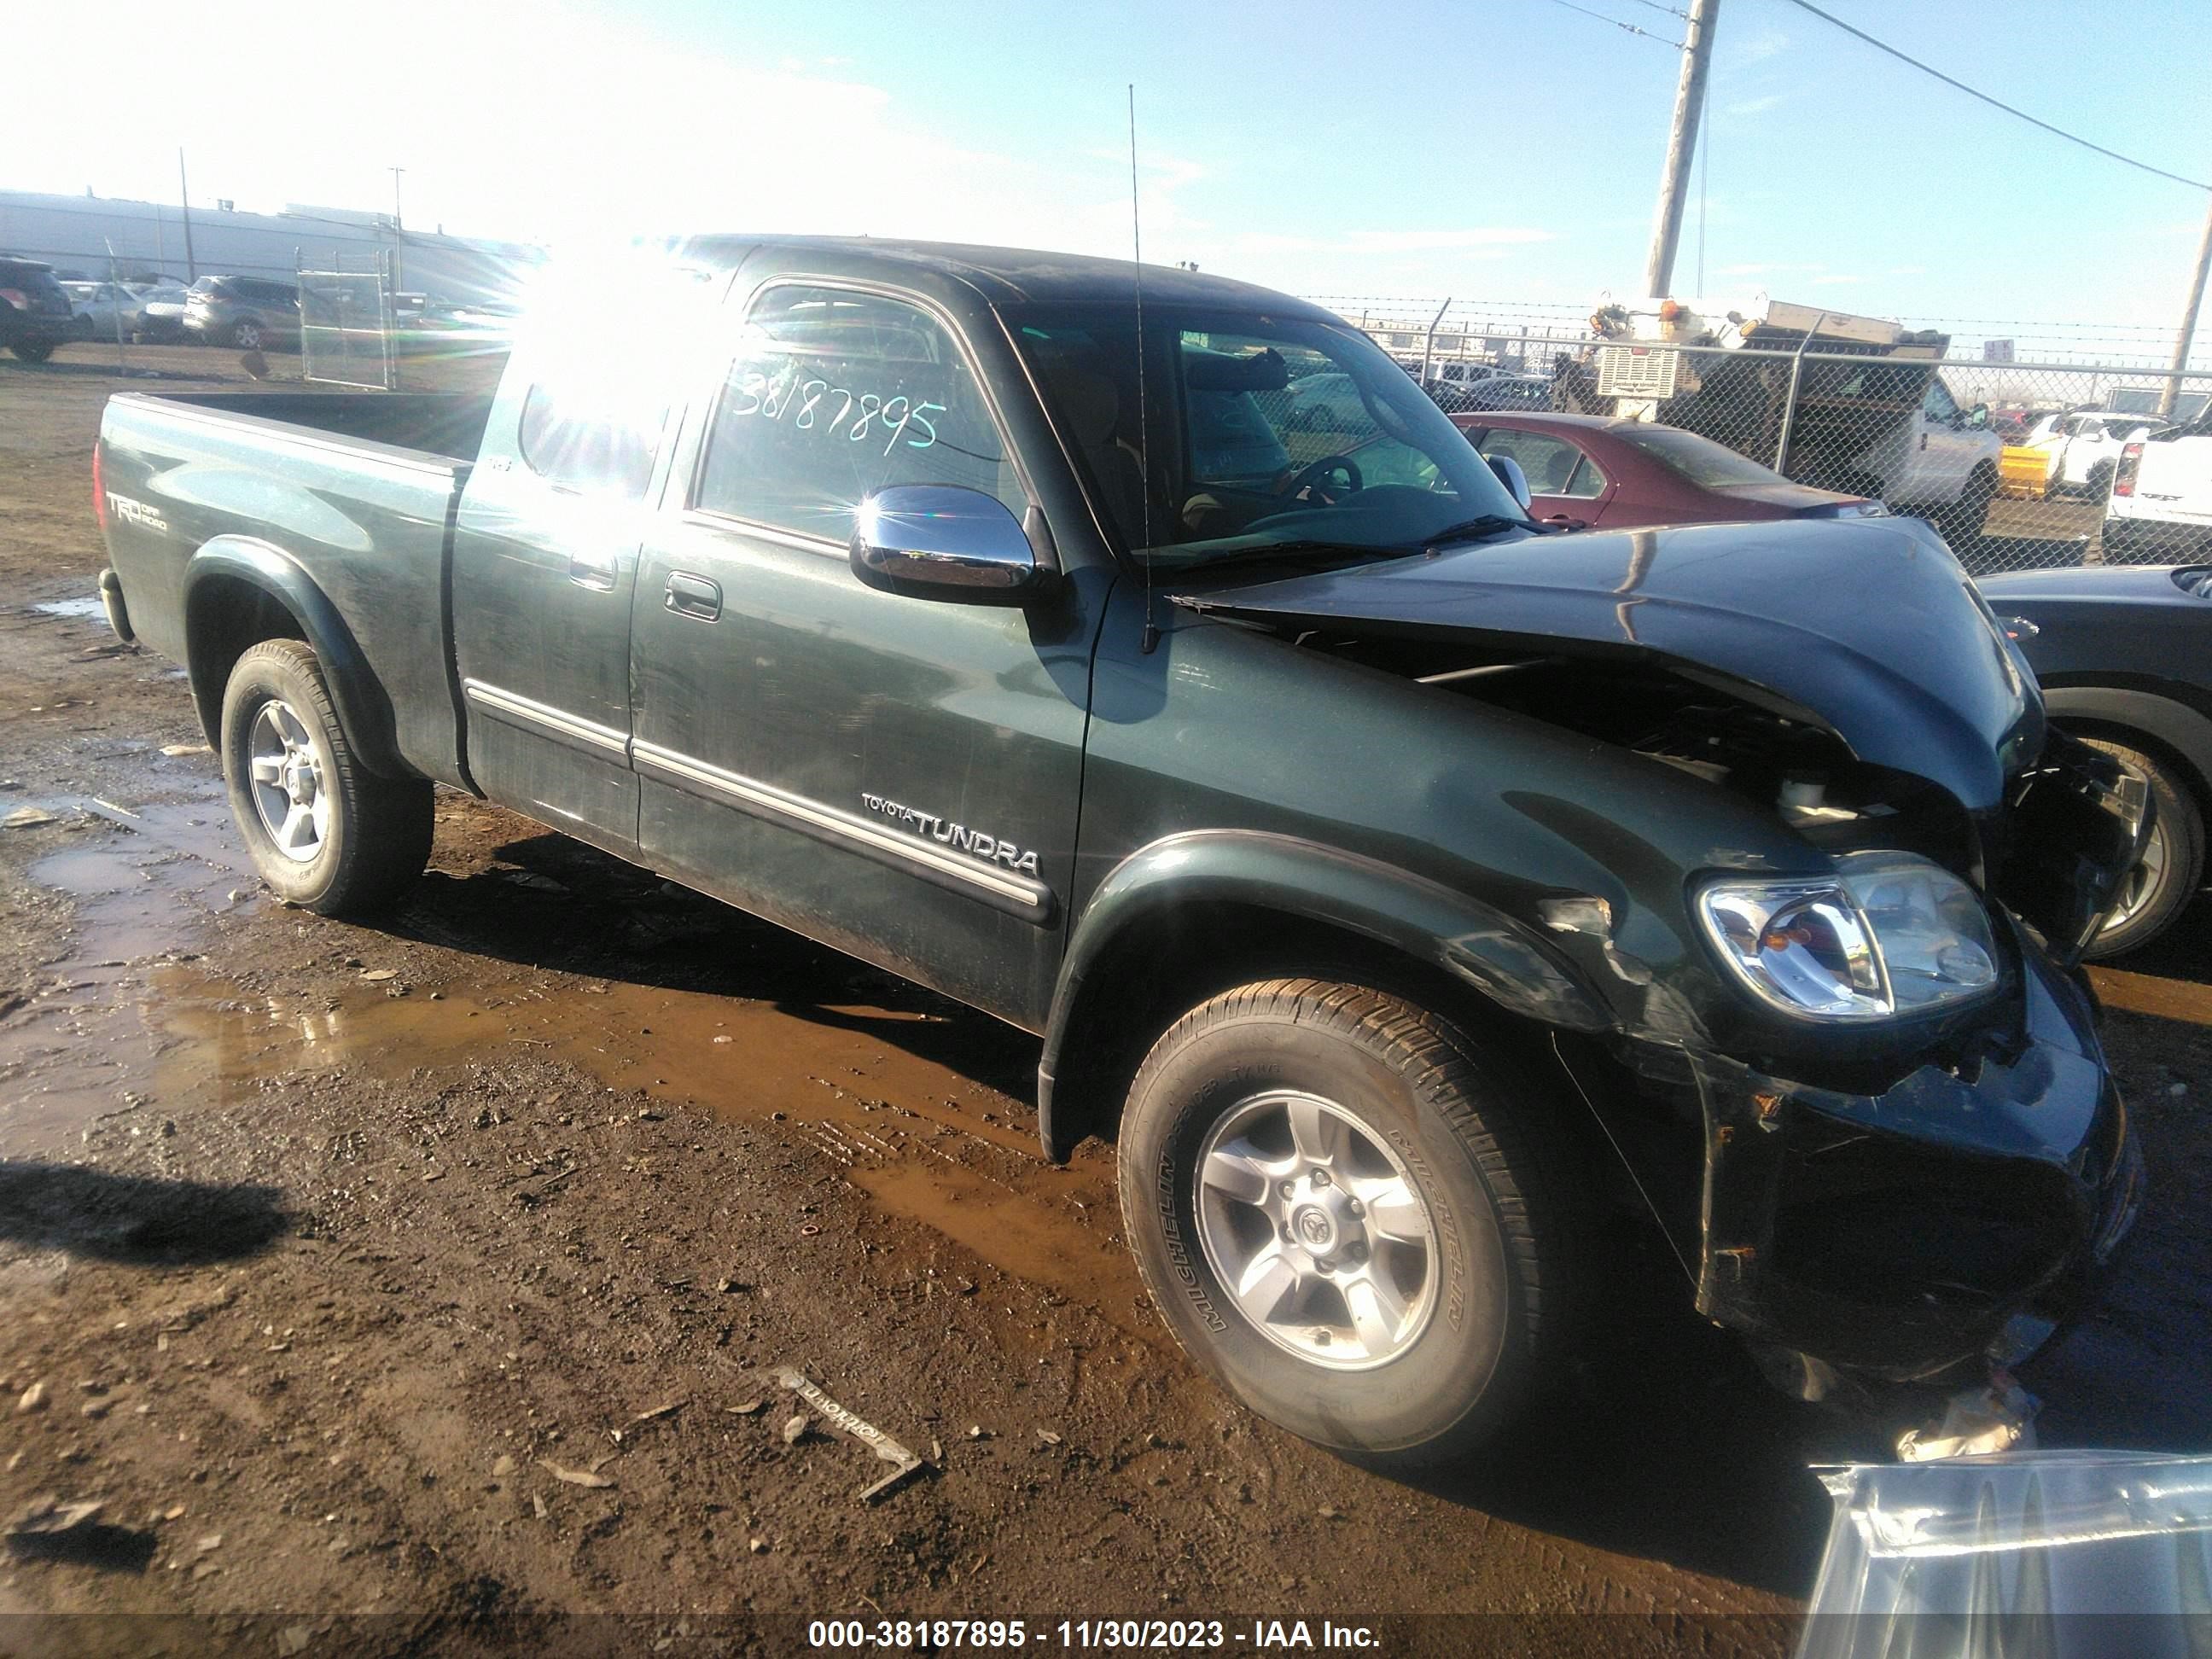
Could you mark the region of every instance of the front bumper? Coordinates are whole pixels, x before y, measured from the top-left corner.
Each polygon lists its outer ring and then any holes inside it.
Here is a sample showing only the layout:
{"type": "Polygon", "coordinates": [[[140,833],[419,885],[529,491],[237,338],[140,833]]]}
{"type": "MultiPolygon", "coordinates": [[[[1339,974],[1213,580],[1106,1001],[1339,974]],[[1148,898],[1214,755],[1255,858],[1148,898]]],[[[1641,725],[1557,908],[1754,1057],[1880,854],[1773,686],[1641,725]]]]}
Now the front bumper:
{"type": "Polygon", "coordinates": [[[1989,1057],[1954,1071],[1928,1064],[1879,1096],[1850,1094],[1777,1079],[1714,1054],[1688,1055],[1705,1127],[1705,1181],[1696,1290],[1698,1311],[1753,1340],[1865,1382],[1935,1382],[1991,1356],[2014,1364],[2079,1309],[2134,1222],[2144,1190],[2142,1158],[2099,1043],[2087,995],[2034,951],[2027,952],[2023,1039],[2004,1060],[1989,1057]]]}

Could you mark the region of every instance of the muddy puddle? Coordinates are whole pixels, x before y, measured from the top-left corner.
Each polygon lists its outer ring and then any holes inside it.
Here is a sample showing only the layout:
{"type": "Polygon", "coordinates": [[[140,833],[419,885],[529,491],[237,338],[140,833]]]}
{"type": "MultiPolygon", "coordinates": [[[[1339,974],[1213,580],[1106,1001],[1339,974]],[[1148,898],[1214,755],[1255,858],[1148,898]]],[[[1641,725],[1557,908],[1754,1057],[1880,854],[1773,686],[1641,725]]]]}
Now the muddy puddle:
{"type": "Polygon", "coordinates": [[[374,949],[362,952],[362,986],[330,995],[242,997],[234,985],[187,964],[155,974],[148,1012],[169,1042],[158,1085],[165,1099],[179,1080],[214,1103],[294,1072],[354,1069],[393,1082],[464,1067],[490,1071],[525,1055],[567,1062],[612,1089],[640,1091],[672,1105],[762,1124],[808,1148],[883,1209],[931,1228],[1007,1272],[1095,1307],[1127,1326],[1142,1291],[1121,1243],[1111,1171],[1101,1159],[1059,1170],[1041,1161],[1028,1106],[898,1044],[899,1030],[937,1017],[862,1005],[823,1006],[811,1019],[773,1005],[618,981],[579,985],[489,963],[467,988],[428,993],[377,963],[374,949]]]}
{"type": "Polygon", "coordinates": [[[211,797],[126,806],[102,799],[73,799],[39,803],[40,809],[83,826],[76,842],[34,860],[27,872],[33,884],[70,898],[75,914],[66,950],[8,1010],[0,1029],[0,1122],[10,1137],[44,1144],[132,1106],[149,1085],[166,1038],[143,1012],[160,998],[153,982],[162,969],[189,955],[207,918],[251,901],[244,857],[225,842],[228,817],[220,800],[211,797]]]}
{"type": "MultiPolygon", "coordinates": [[[[149,1133],[302,1073],[352,1071],[403,1085],[461,1069],[488,1073],[523,1057],[565,1061],[611,1089],[641,1091],[672,1106],[758,1124],[808,1150],[883,1210],[931,1229],[1001,1268],[1152,1335],[1139,1282],[1121,1244],[1109,1162],[1093,1154],[1066,1170],[1044,1164],[1036,1149],[1032,1106],[959,1069],[962,1049],[1005,1035],[980,1014],[826,1000],[784,1004],[622,978],[547,970],[394,933],[355,932],[347,967],[234,979],[202,958],[215,917],[271,903],[249,873],[221,798],[211,793],[183,803],[141,806],[84,799],[43,804],[88,820],[81,837],[31,866],[30,879],[74,901],[70,949],[30,1000],[0,1023],[0,1132],[16,1147],[52,1150],[88,1133],[149,1133]]],[[[513,893],[532,878],[508,872],[473,879],[513,893]]]]}
{"type": "Polygon", "coordinates": [[[28,607],[33,613],[69,619],[104,620],[106,613],[102,602],[96,595],[61,600],[36,603],[28,607]]]}

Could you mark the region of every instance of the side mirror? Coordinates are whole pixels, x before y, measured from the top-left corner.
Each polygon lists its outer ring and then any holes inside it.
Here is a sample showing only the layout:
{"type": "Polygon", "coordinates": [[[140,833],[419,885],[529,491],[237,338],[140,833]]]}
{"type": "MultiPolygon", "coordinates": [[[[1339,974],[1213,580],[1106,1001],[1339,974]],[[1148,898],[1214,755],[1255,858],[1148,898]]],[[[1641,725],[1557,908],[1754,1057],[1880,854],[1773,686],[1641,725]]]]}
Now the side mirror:
{"type": "Polygon", "coordinates": [[[879,590],[920,598],[982,604],[1019,603],[1041,586],[1042,566],[1021,524],[1001,501],[976,489],[949,485],[889,485],[866,496],[855,514],[856,528],[849,546],[850,566],[860,582],[879,590]]]}
{"type": "Polygon", "coordinates": [[[1990,411],[1986,403],[1976,404],[1968,415],[1968,425],[1974,429],[1985,429],[1990,424],[1990,411]]]}
{"type": "Polygon", "coordinates": [[[1524,471],[1513,458],[1504,455],[1485,456],[1490,468],[1525,512],[1531,505],[1531,490],[1524,471]]]}

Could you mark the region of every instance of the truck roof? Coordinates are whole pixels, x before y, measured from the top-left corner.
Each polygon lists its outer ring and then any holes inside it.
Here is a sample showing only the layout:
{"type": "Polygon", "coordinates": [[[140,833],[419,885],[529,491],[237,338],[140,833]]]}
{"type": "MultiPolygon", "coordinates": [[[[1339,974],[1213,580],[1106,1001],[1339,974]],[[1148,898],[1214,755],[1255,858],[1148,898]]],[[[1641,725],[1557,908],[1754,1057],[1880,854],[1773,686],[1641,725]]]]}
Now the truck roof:
{"type": "MultiPolygon", "coordinates": [[[[757,247],[771,246],[796,254],[817,252],[908,270],[923,270],[965,281],[994,303],[1133,303],[1135,265],[1127,260],[1046,251],[856,237],[730,234],[684,238],[672,250],[679,257],[719,268],[732,268],[757,247]]],[[[1147,264],[1142,267],[1145,297],[1160,303],[1251,310],[1339,321],[1334,313],[1270,289],[1225,277],[1147,264]]]]}

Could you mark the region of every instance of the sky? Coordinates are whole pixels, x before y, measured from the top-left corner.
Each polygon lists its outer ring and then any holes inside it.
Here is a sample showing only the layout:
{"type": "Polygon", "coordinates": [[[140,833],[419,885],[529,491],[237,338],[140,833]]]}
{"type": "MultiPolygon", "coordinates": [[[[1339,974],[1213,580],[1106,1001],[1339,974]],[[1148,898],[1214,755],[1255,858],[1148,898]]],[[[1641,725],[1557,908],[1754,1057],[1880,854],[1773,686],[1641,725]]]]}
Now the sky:
{"type": "MultiPolygon", "coordinates": [[[[560,5],[382,0],[371,9],[232,0],[209,14],[158,0],[107,0],[94,40],[69,9],[41,5],[9,21],[9,60],[58,68],[12,79],[0,187],[174,200],[181,143],[196,202],[390,208],[395,166],[409,225],[555,243],[686,229],[860,233],[1128,254],[1132,238],[1127,88],[1134,82],[1143,252],[1306,295],[1498,301],[1577,319],[1602,299],[1640,295],[1687,0],[1575,0],[1649,33],[1636,35],[1553,0],[1213,0],[1099,4],[1022,0],[660,0],[560,5]]],[[[1983,334],[2169,348],[2209,198],[2061,143],[1881,55],[1784,0],[1721,0],[1707,128],[1674,284],[1677,294],[1777,297],[1983,334]]],[[[1824,0],[1824,9],[1971,83],[2108,147],[2189,177],[2212,180],[2212,4],[2206,0],[1824,0]]]]}

